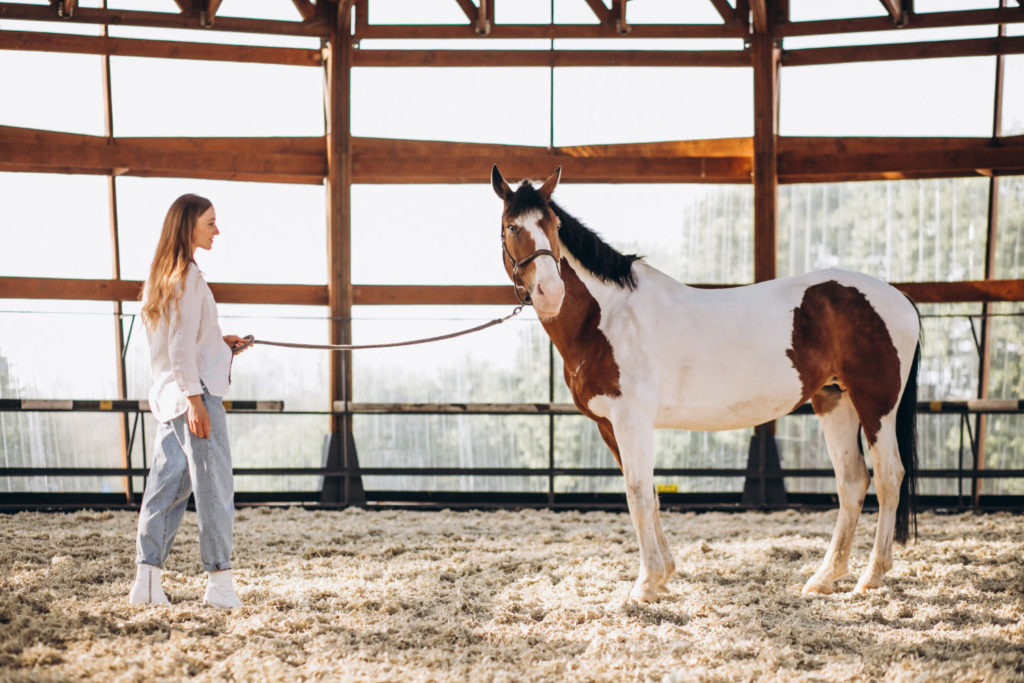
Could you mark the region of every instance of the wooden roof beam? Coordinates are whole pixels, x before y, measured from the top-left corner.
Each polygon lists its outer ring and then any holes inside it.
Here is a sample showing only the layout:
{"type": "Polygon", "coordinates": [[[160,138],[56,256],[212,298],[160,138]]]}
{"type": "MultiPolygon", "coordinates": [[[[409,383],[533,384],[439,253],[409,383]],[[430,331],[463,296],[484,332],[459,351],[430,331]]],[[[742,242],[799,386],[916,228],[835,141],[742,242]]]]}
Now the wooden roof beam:
{"type": "Polygon", "coordinates": [[[603,0],[585,0],[586,3],[597,18],[601,24],[609,28],[613,26],[613,18],[612,11],[604,4],[603,0]]]}
{"type": "Polygon", "coordinates": [[[359,67],[476,67],[480,66],[519,67],[661,66],[750,67],[750,56],[743,50],[656,51],[652,50],[357,50],[353,57],[353,65],[359,67]]]}
{"type": "Polygon", "coordinates": [[[120,38],[112,37],[26,31],[0,31],[0,50],[19,50],[124,56],[260,63],[301,66],[319,66],[323,63],[321,51],[316,49],[287,48],[120,38]]]}
{"type": "MultiPolygon", "coordinates": [[[[353,305],[510,305],[515,303],[511,288],[504,285],[439,286],[406,285],[353,285],[353,305]]],[[[0,298],[115,301],[129,302],[138,300],[143,285],[142,281],[0,276],[0,298]]],[[[1024,279],[947,282],[922,282],[892,283],[919,303],[1002,302],[1024,301],[1024,279]]],[[[210,287],[217,301],[224,303],[326,306],[328,297],[327,285],[210,282],[210,287]]],[[[697,287],[712,287],[721,285],[698,284],[697,287]]]]}
{"type": "Polygon", "coordinates": [[[885,44],[823,48],[811,48],[795,50],[784,50],[782,58],[783,66],[800,66],[875,61],[886,61],[1014,54],[1024,54],[1024,36],[988,38],[942,41],[885,44]]]}

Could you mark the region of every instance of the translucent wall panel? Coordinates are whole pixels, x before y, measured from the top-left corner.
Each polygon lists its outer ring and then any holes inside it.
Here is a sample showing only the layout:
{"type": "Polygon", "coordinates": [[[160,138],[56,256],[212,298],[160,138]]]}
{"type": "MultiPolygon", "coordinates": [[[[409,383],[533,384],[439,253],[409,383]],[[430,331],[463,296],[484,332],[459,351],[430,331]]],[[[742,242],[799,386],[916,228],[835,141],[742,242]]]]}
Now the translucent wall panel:
{"type": "Polygon", "coordinates": [[[116,327],[112,304],[104,302],[0,299],[0,355],[7,364],[8,379],[4,389],[4,398],[70,399],[74,398],[103,399],[116,398],[114,335],[116,327]]]}
{"type": "MultiPolygon", "coordinates": [[[[1016,303],[995,304],[991,307],[990,332],[992,338],[989,395],[994,398],[1021,399],[1024,395],[1024,366],[1021,361],[1024,350],[1024,304],[1016,303]]],[[[990,415],[987,419],[985,466],[994,469],[1024,469],[1024,415],[990,415]]],[[[1024,495],[1024,478],[997,480],[983,483],[983,493],[1024,495]]]]}
{"type": "MultiPolygon", "coordinates": [[[[547,145],[549,140],[550,98],[549,71],[542,68],[353,68],[352,73],[352,132],[354,136],[419,139],[527,145],[547,145]]],[[[482,183],[489,178],[489,168],[481,169],[482,183]]]]}
{"type": "Polygon", "coordinates": [[[113,57],[111,61],[112,87],[115,116],[114,129],[116,136],[318,136],[324,134],[323,93],[323,73],[321,69],[309,67],[126,57],[113,57]]]}
{"type": "MultiPolygon", "coordinates": [[[[206,44],[223,44],[268,47],[279,47],[320,50],[320,38],[313,36],[300,36],[257,33],[245,33],[230,31],[156,28],[133,26],[110,26],[110,37],[206,44]]],[[[242,0],[242,4],[234,4],[235,15],[249,18],[258,18],[247,12],[246,7],[247,0],[242,0]]],[[[276,7],[285,11],[294,9],[292,4],[276,3],[276,7]]],[[[218,17],[227,17],[233,15],[224,13],[224,4],[217,12],[218,17]]],[[[316,67],[294,67],[316,71],[316,67]]],[[[177,13],[180,11],[176,8],[169,13],[177,13]]]]}
{"type": "Polygon", "coordinates": [[[466,16],[459,7],[457,3],[448,2],[444,0],[420,0],[414,3],[410,3],[404,0],[375,0],[368,4],[369,12],[369,19],[372,24],[463,24],[467,22],[466,16]]]}
{"type": "Polygon", "coordinates": [[[623,253],[639,253],[650,264],[676,279],[689,283],[743,283],[752,281],[753,195],[751,186],[673,185],[585,185],[564,183],[557,189],[554,198],[562,207],[623,253]]]}
{"type": "Polygon", "coordinates": [[[891,281],[945,281],[983,279],[987,219],[988,179],[976,178],[797,185],[781,186],[779,190],[779,273],[784,276],[826,267],[838,267],[860,271],[891,281]]]}
{"type": "MultiPolygon", "coordinates": [[[[228,427],[233,466],[239,468],[270,468],[321,467],[323,450],[329,429],[329,422],[324,416],[314,415],[237,414],[228,414],[228,427]]],[[[235,477],[235,491],[319,491],[322,487],[322,478],[316,476],[247,475],[235,477]]]]}
{"type": "Polygon", "coordinates": [[[997,245],[995,254],[994,275],[997,279],[1007,279],[1024,278],[1024,176],[997,178],[999,187],[997,245]]]}
{"type": "MultiPolygon", "coordinates": [[[[104,105],[102,95],[102,57],[93,55],[67,54],[8,50],[0,50],[0,124],[4,125],[85,134],[100,135],[104,134],[104,105]]],[[[0,22],[0,29],[15,30],[11,22],[0,22]]],[[[23,25],[33,22],[18,22],[17,30],[30,30],[23,25]]],[[[61,24],[60,30],[65,33],[65,25],[61,24]]]]}
{"type": "MultiPolygon", "coordinates": [[[[41,399],[116,399],[114,344],[115,321],[108,303],[3,299],[0,305],[0,398],[41,399]]],[[[120,415],[81,413],[0,412],[0,463],[7,467],[113,467],[121,465],[120,434],[120,415]]],[[[122,490],[119,478],[19,477],[0,479],[0,491],[82,491],[105,492],[122,490]]]]}
{"type": "Polygon", "coordinates": [[[875,0],[791,0],[789,4],[790,21],[810,21],[843,18],[863,16],[876,16],[884,14],[884,8],[875,0]]]}
{"type": "MultiPolygon", "coordinates": [[[[0,411],[0,466],[16,468],[75,467],[121,467],[121,415],[95,413],[74,413],[6,412],[0,411]]],[[[63,493],[68,492],[119,493],[124,491],[123,477],[108,477],[31,476],[27,477],[0,477],[0,493],[9,492],[63,493]]]]}
{"type": "MultiPolygon", "coordinates": [[[[359,415],[352,420],[361,467],[434,467],[485,468],[501,467],[530,468],[546,467],[548,463],[547,417],[523,416],[407,415],[359,415]]],[[[375,475],[362,477],[366,490],[447,491],[512,491],[539,492],[547,490],[547,479],[543,477],[424,476],[412,475],[393,476],[375,475]]]]}
{"type": "Polygon", "coordinates": [[[781,75],[780,134],[795,136],[823,135],[898,136],[991,136],[995,57],[990,57],[873,62],[784,68],[781,75]]]}
{"type": "Polygon", "coordinates": [[[481,169],[481,183],[472,185],[356,185],[352,191],[352,277],[354,282],[364,284],[504,284],[509,282],[502,263],[500,237],[502,202],[495,195],[489,184],[489,169],[481,169]]]}
{"type": "MultiPolygon", "coordinates": [[[[353,281],[362,284],[508,284],[499,244],[501,203],[486,184],[463,186],[356,186],[353,190],[353,281]]],[[[752,189],[748,186],[676,185],[589,185],[562,183],[553,196],[563,208],[603,236],[617,250],[644,255],[650,264],[685,282],[731,283],[752,281],[752,189]]],[[[555,169],[538,169],[541,174],[555,169]]]]}
{"type": "MultiPolygon", "coordinates": [[[[656,430],[654,434],[654,469],[671,468],[745,468],[751,430],[737,430],[718,432],[696,432],[677,430],[656,430]]],[[[556,445],[555,466],[559,468],[601,468],[618,469],[618,465],[611,451],[601,437],[595,422],[582,416],[556,417],[555,441],[556,445]]],[[[740,492],[743,486],[743,477],[686,477],[658,476],[655,483],[675,485],[679,493],[709,493],[740,492]]],[[[624,481],[620,475],[606,477],[563,475],[556,478],[555,491],[561,493],[624,493],[624,481]]]]}
{"type": "MultiPolygon", "coordinates": [[[[353,360],[354,396],[357,402],[539,402],[548,401],[548,371],[550,362],[547,337],[531,312],[524,312],[520,317],[474,334],[430,344],[400,348],[359,352],[353,360]]],[[[471,327],[510,314],[511,308],[471,306],[461,307],[360,307],[354,312],[353,335],[355,343],[383,343],[441,335],[471,327]]]]}
{"type": "Polygon", "coordinates": [[[326,226],[324,190],[321,186],[181,179],[119,178],[117,182],[122,274],[125,279],[146,280],[167,209],[179,195],[190,192],[207,197],[213,203],[220,232],[211,251],[197,250],[196,260],[209,281],[302,284],[325,284],[327,275],[326,226]]]}
{"type": "Polygon", "coordinates": [[[111,276],[111,248],[107,180],[101,177],[47,174],[0,173],[0,273],[6,276],[24,276],[78,278],[107,278],[111,276]]]}
{"type": "MultiPolygon", "coordinates": [[[[643,2],[627,3],[627,21],[635,24],[650,23],[701,23],[718,24],[722,22],[721,17],[710,2],[704,3],[681,3],[674,0],[647,0],[643,2]]],[[[585,4],[579,1],[579,5],[585,4]]]]}
{"type": "Polygon", "coordinates": [[[598,68],[583,67],[555,69],[554,145],[602,144],[749,136],[753,133],[752,99],[752,70],[739,68],[598,68]]]}
{"type": "Polygon", "coordinates": [[[1004,79],[1003,102],[1002,135],[1024,135],[1024,55],[1009,55],[1004,58],[1004,79]]]}

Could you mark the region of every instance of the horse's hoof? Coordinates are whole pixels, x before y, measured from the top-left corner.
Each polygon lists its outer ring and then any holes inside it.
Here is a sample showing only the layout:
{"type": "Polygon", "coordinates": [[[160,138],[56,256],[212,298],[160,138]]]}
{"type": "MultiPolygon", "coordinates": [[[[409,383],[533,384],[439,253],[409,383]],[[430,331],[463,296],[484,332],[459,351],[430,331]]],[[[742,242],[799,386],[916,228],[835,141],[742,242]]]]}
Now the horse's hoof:
{"type": "Polygon", "coordinates": [[[868,577],[860,579],[853,590],[854,594],[865,594],[871,590],[878,589],[884,586],[884,581],[879,577],[868,577]]]}
{"type": "Polygon", "coordinates": [[[827,595],[832,594],[834,590],[834,581],[816,581],[812,579],[805,584],[801,592],[806,595],[814,594],[827,595]]]}
{"type": "Polygon", "coordinates": [[[660,597],[658,591],[650,588],[642,588],[636,585],[630,593],[629,601],[638,605],[645,606],[657,601],[660,597]]]}

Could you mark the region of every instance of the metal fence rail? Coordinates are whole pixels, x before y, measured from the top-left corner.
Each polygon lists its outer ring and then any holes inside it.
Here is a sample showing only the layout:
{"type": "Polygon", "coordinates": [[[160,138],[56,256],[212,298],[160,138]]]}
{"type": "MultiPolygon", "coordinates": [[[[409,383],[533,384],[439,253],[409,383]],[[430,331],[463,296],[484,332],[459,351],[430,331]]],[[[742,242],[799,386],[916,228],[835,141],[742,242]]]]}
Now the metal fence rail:
{"type": "MultiPolygon", "coordinates": [[[[325,454],[322,467],[238,467],[233,470],[237,476],[317,476],[323,483],[323,491],[275,492],[241,492],[236,496],[239,504],[279,503],[339,507],[351,504],[353,485],[359,486],[360,503],[381,506],[454,507],[535,507],[625,509],[623,494],[593,493],[556,493],[551,485],[546,492],[362,491],[362,476],[412,476],[545,477],[551,482],[557,477],[615,477],[621,472],[615,468],[573,467],[495,467],[473,468],[443,467],[360,467],[356,457],[346,457],[331,464],[325,454]],[[340,499],[329,500],[321,494],[332,481],[344,492],[340,499]]],[[[964,482],[971,482],[973,492],[979,480],[1024,478],[1024,468],[985,469],[976,467],[976,447],[969,417],[978,414],[1024,414],[1024,399],[973,399],[956,401],[919,401],[919,414],[960,414],[961,449],[958,468],[919,470],[921,479],[957,479],[961,483],[956,496],[919,496],[921,507],[1005,509],[1024,510],[1024,496],[968,496],[963,489],[964,482]],[[963,465],[967,447],[974,458],[970,467],[963,465]]],[[[755,458],[756,437],[751,444],[751,459],[746,468],[656,468],[655,477],[738,477],[763,495],[753,501],[739,493],[689,493],[661,492],[663,506],[680,509],[810,507],[835,507],[834,494],[786,494],[782,503],[764,494],[772,486],[781,487],[785,478],[830,478],[835,475],[830,468],[788,468],[765,466],[764,460],[755,458]]],[[[567,403],[379,403],[335,402],[332,411],[285,411],[283,401],[235,401],[224,401],[228,412],[291,415],[355,415],[408,414],[431,415],[580,415],[575,406],[567,403]]],[[[0,493],[0,510],[89,507],[130,507],[122,494],[31,492],[0,493]]],[[[134,413],[137,425],[149,406],[145,400],[76,400],[0,399],[0,412],[111,412],[134,413]]],[[[0,477],[147,477],[149,468],[145,467],[0,467],[0,477]]],[[[794,415],[813,414],[809,403],[790,413],[794,415]]],[[[145,466],[146,443],[142,437],[143,462],[145,466]]],[[[870,495],[865,504],[875,504],[870,495]]]]}

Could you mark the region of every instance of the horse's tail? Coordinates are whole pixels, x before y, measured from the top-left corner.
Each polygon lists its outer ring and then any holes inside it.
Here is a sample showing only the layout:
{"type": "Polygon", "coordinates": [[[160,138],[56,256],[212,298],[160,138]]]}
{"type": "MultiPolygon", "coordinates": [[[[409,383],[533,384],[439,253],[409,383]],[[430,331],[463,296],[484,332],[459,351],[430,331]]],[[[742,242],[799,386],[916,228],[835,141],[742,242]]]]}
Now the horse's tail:
{"type": "Polygon", "coordinates": [[[921,347],[919,342],[916,348],[910,371],[896,415],[896,435],[899,454],[904,470],[904,475],[901,485],[896,517],[895,540],[902,545],[908,540],[912,523],[914,537],[917,538],[916,503],[917,446],[916,422],[917,384],[921,347]]]}

